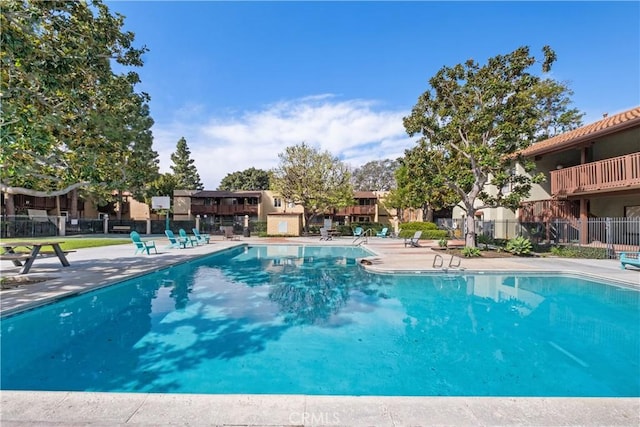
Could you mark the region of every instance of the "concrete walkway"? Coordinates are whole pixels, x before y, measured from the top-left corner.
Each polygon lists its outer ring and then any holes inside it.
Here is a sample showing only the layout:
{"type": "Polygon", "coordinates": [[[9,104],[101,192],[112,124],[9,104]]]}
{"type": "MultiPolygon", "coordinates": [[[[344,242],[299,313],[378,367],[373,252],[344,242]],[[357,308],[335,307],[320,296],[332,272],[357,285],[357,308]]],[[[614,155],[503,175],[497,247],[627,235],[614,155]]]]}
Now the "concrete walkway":
{"type": "MultiPolygon", "coordinates": [[[[204,425],[299,426],[323,425],[330,426],[532,425],[617,425],[640,426],[640,400],[623,398],[505,398],[455,397],[385,397],[270,395],[222,395],[1,391],[0,423],[4,426],[45,425],[204,425]]],[[[159,236],[156,241],[161,253],[157,255],[134,255],[132,244],[78,250],[68,255],[71,266],[63,268],[57,258],[44,258],[36,261],[28,278],[47,277],[47,281],[26,284],[0,292],[0,310],[4,316],[66,296],[85,292],[154,270],[238,245],[276,243],[338,245],[352,244],[351,238],[340,238],[321,243],[317,238],[273,239],[243,238],[239,241],[215,241],[209,245],[181,250],[162,249],[168,242],[159,236]]],[[[479,259],[462,259],[460,266],[468,272],[486,271],[526,271],[571,272],[593,277],[603,277],[615,282],[640,289],[640,271],[621,270],[619,262],[610,260],[578,260],[554,258],[485,258],[479,259]]],[[[376,254],[365,268],[382,273],[405,271],[442,272],[441,268],[432,268],[434,261],[440,253],[427,247],[405,248],[402,240],[371,238],[365,247],[376,254]]],[[[2,261],[2,276],[14,274],[19,270],[8,261],[2,261]]],[[[449,256],[443,256],[444,266],[448,266],[449,256]]]]}

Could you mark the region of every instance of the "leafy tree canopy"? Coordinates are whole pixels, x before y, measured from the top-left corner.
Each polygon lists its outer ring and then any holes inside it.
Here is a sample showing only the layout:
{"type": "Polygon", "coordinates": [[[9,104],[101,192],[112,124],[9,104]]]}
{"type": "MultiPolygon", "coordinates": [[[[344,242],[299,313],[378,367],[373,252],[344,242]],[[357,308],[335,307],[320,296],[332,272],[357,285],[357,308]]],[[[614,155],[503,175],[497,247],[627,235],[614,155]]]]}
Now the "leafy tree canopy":
{"type": "Polygon", "coordinates": [[[271,188],[289,202],[302,205],[306,232],[308,231],[309,223],[312,218],[332,208],[343,207],[353,204],[353,188],[350,182],[351,176],[347,166],[327,151],[322,152],[311,147],[304,142],[295,146],[287,147],[284,152],[279,154],[279,166],[272,171],[271,188]]]}
{"type": "MultiPolygon", "coordinates": [[[[436,173],[441,182],[456,192],[467,215],[466,246],[475,248],[475,227],[474,216],[477,209],[501,206],[515,208],[521,199],[529,193],[532,182],[538,182],[543,177],[527,175],[535,166],[519,157],[517,153],[541,138],[548,137],[550,132],[575,128],[580,125],[581,113],[569,108],[571,92],[565,84],[529,72],[536,63],[536,58],[529,54],[529,47],[521,47],[508,54],[495,56],[482,66],[472,59],[452,67],[444,67],[429,80],[431,88],[420,96],[410,115],[404,118],[404,125],[409,136],[422,135],[417,144],[424,147],[425,165],[436,173]],[[519,161],[526,173],[513,173],[514,168],[519,161]],[[487,184],[491,184],[494,192],[487,191],[487,184]]],[[[551,47],[544,46],[541,72],[547,73],[557,58],[551,47]]]]}
{"type": "Polygon", "coordinates": [[[170,167],[174,173],[178,189],[190,189],[201,190],[204,188],[200,180],[200,177],[198,173],[186,141],[183,136],[177,143],[176,150],[170,157],[173,163],[170,167]]]}
{"type": "MultiPolygon", "coordinates": [[[[60,195],[80,187],[103,184],[105,178],[113,175],[116,158],[126,157],[126,151],[134,144],[140,149],[136,137],[149,138],[151,123],[146,106],[148,95],[135,93],[133,88],[140,80],[132,70],[120,75],[112,73],[112,60],[125,67],[142,65],[142,55],[147,49],[133,47],[134,33],[122,31],[124,17],[117,14],[113,15],[100,0],[54,2],[30,0],[7,0],[2,3],[1,13],[0,90],[2,101],[2,114],[0,118],[1,165],[0,188],[6,195],[25,194],[37,196],[60,195]]],[[[143,155],[153,163],[154,154],[151,150],[143,155]]],[[[129,186],[130,182],[125,180],[124,185],[129,186]]]]}
{"type": "Polygon", "coordinates": [[[221,181],[218,190],[223,191],[254,190],[268,190],[270,187],[270,172],[252,167],[242,171],[237,171],[226,175],[221,181]]]}
{"type": "Polygon", "coordinates": [[[446,185],[442,178],[433,167],[434,163],[442,162],[442,151],[428,150],[424,144],[419,144],[415,147],[405,151],[405,157],[400,160],[400,166],[397,170],[396,179],[398,186],[402,191],[396,192],[392,200],[399,204],[398,208],[418,208],[422,209],[424,221],[432,221],[433,211],[458,204],[459,197],[451,188],[446,185]]]}
{"type": "Polygon", "coordinates": [[[355,169],[352,174],[352,183],[356,191],[388,191],[396,187],[396,185],[394,173],[398,166],[397,160],[385,159],[383,160],[371,161],[355,169]]]}

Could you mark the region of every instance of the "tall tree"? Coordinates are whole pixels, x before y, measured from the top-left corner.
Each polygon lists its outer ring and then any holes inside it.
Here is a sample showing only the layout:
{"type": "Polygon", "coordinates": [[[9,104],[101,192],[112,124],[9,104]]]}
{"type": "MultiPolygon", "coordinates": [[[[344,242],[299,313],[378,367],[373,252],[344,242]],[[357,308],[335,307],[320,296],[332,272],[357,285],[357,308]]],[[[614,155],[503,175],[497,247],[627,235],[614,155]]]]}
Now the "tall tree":
{"type": "Polygon", "coordinates": [[[438,173],[437,166],[444,161],[442,152],[428,149],[425,144],[420,143],[416,146],[405,151],[405,157],[399,160],[401,164],[400,173],[396,176],[398,187],[403,189],[405,207],[418,208],[422,210],[422,221],[433,222],[433,211],[448,207],[455,206],[459,200],[458,195],[444,183],[442,176],[438,173]]]}
{"type": "Polygon", "coordinates": [[[398,166],[397,160],[385,159],[381,160],[371,161],[355,169],[352,174],[352,182],[355,190],[360,191],[388,191],[396,187],[396,183],[394,173],[398,166]]]}
{"type": "MultiPolygon", "coordinates": [[[[580,126],[581,113],[568,108],[570,92],[565,84],[530,73],[529,69],[536,63],[536,58],[530,55],[528,47],[521,47],[506,55],[499,55],[489,59],[486,65],[481,66],[472,59],[452,67],[444,67],[429,81],[431,88],[420,96],[410,115],[404,118],[404,126],[410,136],[422,134],[419,144],[424,144],[425,152],[432,150],[441,152],[440,159],[433,158],[428,162],[438,174],[443,183],[456,192],[466,213],[466,246],[475,248],[475,212],[482,208],[503,206],[516,209],[521,199],[529,194],[532,182],[538,182],[544,178],[540,175],[530,176],[535,164],[520,158],[517,153],[542,137],[548,136],[549,123],[561,123],[566,130],[580,126]],[[525,173],[511,173],[519,162],[525,173]],[[487,190],[488,183],[498,190],[492,196],[487,190]]],[[[556,59],[554,51],[546,45],[543,49],[542,72],[547,73],[556,59]]]]}
{"type": "Polygon", "coordinates": [[[269,190],[270,176],[269,172],[252,167],[241,171],[237,171],[226,175],[221,181],[218,190],[225,191],[252,190],[269,190]]]}
{"type": "MultiPolygon", "coordinates": [[[[84,2],[64,1],[8,0],[3,2],[1,10],[1,22],[0,81],[2,97],[2,114],[0,118],[1,165],[0,188],[7,197],[7,213],[11,214],[12,194],[48,196],[65,194],[77,188],[89,185],[96,165],[92,157],[84,157],[85,153],[96,153],[102,149],[104,138],[96,133],[96,110],[99,103],[114,106],[119,105],[120,99],[109,98],[110,92],[104,89],[113,76],[111,60],[123,66],[142,66],[141,56],[147,48],[137,49],[132,46],[135,34],[122,31],[123,16],[111,14],[106,6],[99,0],[84,2]],[[75,151],[80,141],[90,147],[83,154],[75,151]]],[[[129,83],[137,79],[136,73],[128,73],[129,83]]]]}
{"type": "Polygon", "coordinates": [[[303,206],[304,226],[308,233],[310,221],[315,217],[331,208],[345,207],[353,203],[353,188],[350,182],[351,177],[348,167],[327,151],[322,152],[311,147],[304,142],[298,145],[287,147],[284,152],[279,154],[279,166],[273,170],[271,183],[272,189],[283,197],[286,201],[303,206]]]}
{"type": "Polygon", "coordinates": [[[176,180],[175,176],[171,173],[164,173],[159,175],[157,179],[150,183],[149,188],[145,196],[145,200],[147,204],[151,204],[152,197],[157,196],[173,196],[174,190],[178,189],[176,180]]]}
{"type": "Polygon", "coordinates": [[[184,136],[177,143],[176,150],[170,157],[173,163],[170,167],[175,175],[178,189],[189,189],[202,190],[203,188],[197,169],[194,163],[195,161],[191,158],[191,154],[184,136]]]}

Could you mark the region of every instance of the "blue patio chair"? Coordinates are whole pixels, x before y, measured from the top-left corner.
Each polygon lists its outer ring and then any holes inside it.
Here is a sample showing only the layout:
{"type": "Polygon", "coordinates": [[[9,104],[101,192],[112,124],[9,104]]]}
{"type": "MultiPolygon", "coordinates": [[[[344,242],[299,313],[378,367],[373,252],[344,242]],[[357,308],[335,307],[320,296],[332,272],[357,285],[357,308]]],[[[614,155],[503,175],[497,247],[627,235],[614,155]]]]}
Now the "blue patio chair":
{"type": "Polygon", "coordinates": [[[136,248],[136,250],[134,254],[146,252],[150,256],[150,249],[153,249],[157,255],[157,249],[154,241],[150,240],[151,241],[143,241],[140,236],[138,232],[133,231],[129,234],[136,248]]]}
{"type": "Polygon", "coordinates": [[[620,261],[622,269],[626,269],[626,265],[630,265],[635,267],[640,268],[640,252],[620,252],[620,261]]]}
{"type": "Polygon", "coordinates": [[[197,228],[193,228],[192,231],[194,235],[198,240],[198,242],[200,242],[208,244],[210,241],[210,235],[205,233],[200,233],[197,228]]]}
{"type": "Polygon", "coordinates": [[[358,226],[353,231],[353,235],[354,237],[358,237],[362,236],[364,232],[363,228],[358,226]]]}
{"type": "Polygon", "coordinates": [[[179,229],[179,234],[181,238],[186,240],[192,247],[195,246],[199,244],[198,240],[196,236],[189,236],[183,228],[179,229]]]}
{"type": "Polygon", "coordinates": [[[376,236],[379,237],[387,237],[388,229],[388,227],[384,227],[380,232],[376,233],[376,236]]]}
{"type": "Polygon", "coordinates": [[[186,248],[187,242],[187,240],[186,240],[181,237],[176,237],[173,232],[174,231],[169,230],[165,230],[165,234],[169,240],[170,244],[166,247],[171,248],[186,248]]]}

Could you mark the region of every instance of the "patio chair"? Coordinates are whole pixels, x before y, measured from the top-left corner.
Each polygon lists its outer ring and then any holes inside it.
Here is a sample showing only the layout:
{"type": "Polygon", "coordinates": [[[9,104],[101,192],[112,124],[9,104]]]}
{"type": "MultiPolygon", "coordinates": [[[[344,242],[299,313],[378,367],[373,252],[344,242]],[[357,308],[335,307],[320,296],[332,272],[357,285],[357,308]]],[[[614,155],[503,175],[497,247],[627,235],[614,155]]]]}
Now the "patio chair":
{"type": "Polygon", "coordinates": [[[362,236],[364,231],[363,228],[358,226],[353,231],[353,235],[354,237],[358,237],[362,236]]]}
{"type": "Polygon", "coordinates": [[[194,235],[198,240],[198,242],[202,242],[208,244],[210,241],[210,235],[205,233],[200,233],[197,228],[193,228],[192,231],[194,235]]]}
{"type": "Polygon", "coordinates": [[[410,239],[405,238],[404,243],[405,247],[409,245],[412,247],[421,247],[420,243],[419,242],[422,232],[421,230],[415,232],[413,237],[409,238],[410,239]]]}
{"type": "Polygon", "coordinates": [[[224,230],[224,238],[230,240],[237,240],[237,237],[234,235],[232,226],[225,226],[223,232],[224,230]]]}
{"type": "Polygon", "coordinates": [[[320,240],[324,240],[329,241],[327,240],[332,240],[332,237],[327,228],[323,227],[321,228],[320,229],[320,233],[321,235],[320,240]]]}
{"type": "Polygon", "coordinates": [[[165,234],[169,240],[170,244],[166,247],[171,248],[186,248],[187,242],[187,240],[181,237],[176,237],[173,232],[174,231],[169,230],[165,230],[165,234]]]}
{"type": "Polygon", "coordinates": [[[150,249],[153,249],[157,255],[157,249],[154,241],[151,240],[147,241],[143,241],[140,236],[138,232],[132,231],[130,234],[132,241],[136,248],[134,255],[139,252],[141,253],[145,252],[150,256],[150,249]]]}
{"type": "Polygon", "coordinates": [[[622,269],[626,269],[626,265],[630,265],[635,267],[640,268],[640,252],[620,252],[620,261],[622,269]]]}
{"type": "Polygon", "coordinates": [[[383,237],[383,238],[387,237],[388,229],[388,227],[384,227],[380,232],[376,233],[376,236],[379,237],[383,237]]]}
{"type": "Polygon", "coordinates": [[[184,229],[180,228],[179,231],[179,236],[183,239],[185,239],[193,248],[193,246],[197,246],[199,243],[197,237],[193,236],[189,236],[184,229]]]}

